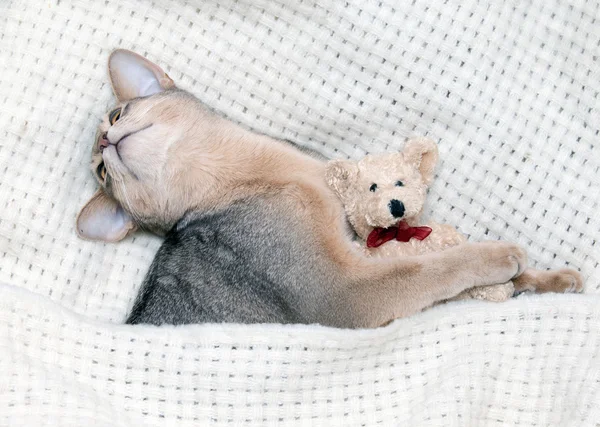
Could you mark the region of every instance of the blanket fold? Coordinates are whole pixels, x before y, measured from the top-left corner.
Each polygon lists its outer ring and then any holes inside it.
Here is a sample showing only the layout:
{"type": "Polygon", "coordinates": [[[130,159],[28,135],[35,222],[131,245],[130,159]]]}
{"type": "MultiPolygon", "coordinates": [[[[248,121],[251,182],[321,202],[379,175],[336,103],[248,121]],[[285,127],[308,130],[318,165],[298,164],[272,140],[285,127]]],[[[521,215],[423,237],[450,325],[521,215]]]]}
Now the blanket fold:
{"type": "Polygon", "coordinates": [[[350,425],[536,425],[593,425],[600,417],[600,360],[600,297],[547,295],[541,298],[519,298],[504,304],[468,302],[442,306],[408,319],[399,320],[382,329],[351,331],[314,326],[242,325],[204,325],[162,328],[108,324],[89,320],[36,295],[11,286],[0,286],[0,347],[2,354],[0,368],[5,374],[0,379],[0,425],[36,425],[40,422],[61,425],[275,425],[280,423],[350,425]]]}

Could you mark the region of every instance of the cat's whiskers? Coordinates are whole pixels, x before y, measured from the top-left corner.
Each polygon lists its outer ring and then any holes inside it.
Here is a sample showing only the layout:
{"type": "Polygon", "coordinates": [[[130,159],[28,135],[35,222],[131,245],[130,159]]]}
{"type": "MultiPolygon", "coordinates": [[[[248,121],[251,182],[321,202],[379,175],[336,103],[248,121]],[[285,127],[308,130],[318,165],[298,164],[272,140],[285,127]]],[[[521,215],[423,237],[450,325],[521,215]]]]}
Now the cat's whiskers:
{"type": "Polygon", "coordinates": [[[130,211],[130,215],[137,220],[134,208],[132,210],[133,205],[127,193],[127,186],[124,181],[129,172],[127,167],[123,163],[115,148],[110,150],[107,146],[107,148],[103,154],[104,161],[107,172],[113,182],[113,191],[122,196],[121,202],[126,210],[130,211]],[[118,161],[114,158],[118,158],[118,161]]]}
{"type": "Polygon", "coordinates": [[[114,179],[119,181],[123,181],[124,177],[128,175],[131,175],[129,170],[123,161],[117,150],[116,146],[111,145],[103,150],[103,158],[108,171],[114,179]]]}
{"type": "Polygon", "coordinates": [[[130,214],[134,220],[134,222],[140,222],[134,210],[132,210],[133,205],[132,204],[127,193],[126,186],[122,185],[119,189],[121,194],[123,197],[122,204],[123,202],[125,208],[130,214]]]}

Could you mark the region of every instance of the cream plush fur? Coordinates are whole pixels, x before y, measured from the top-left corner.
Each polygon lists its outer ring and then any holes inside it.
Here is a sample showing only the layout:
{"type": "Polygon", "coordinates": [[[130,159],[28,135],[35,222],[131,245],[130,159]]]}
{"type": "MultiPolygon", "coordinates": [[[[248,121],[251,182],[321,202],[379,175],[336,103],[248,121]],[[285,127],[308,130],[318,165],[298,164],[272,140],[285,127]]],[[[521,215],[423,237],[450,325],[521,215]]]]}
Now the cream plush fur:
{"type": "MultiPolygon", "coordinates": [[[[386,257],[418,255],[430,252],[439,251],[468,242],[466,237],[451,225],[428,222],[424,224],[419,221],[424,206],[427,190],[434,177],[434,169],[438,160],[438,148],[434,141],[426,138],[414,138],[407,141],[403,151],[390,154],[367,156],[358,161],[336,160],[329,162],[327,173],[328,183],[344,204],[348,219],[361,241],[358,245],[370,256],[386,257]],[[401,242],[394,239],[374,248],[367,248],[366,243],[368,236],[374,228],[389,228],[401,220],[405,220],[411,226],[429,226],[432,230],[431,234],[421,241],[413,237],[409,242],[401,242]],[[391,199],[401,201],[404,207],[404,215],[399,218],[392,215],[389,208],[391,199]]],[[[512,282],[491,286],[470,288],[450,300],[475,299],[501,302],[513,296],[515,288],[512,282]]]]}

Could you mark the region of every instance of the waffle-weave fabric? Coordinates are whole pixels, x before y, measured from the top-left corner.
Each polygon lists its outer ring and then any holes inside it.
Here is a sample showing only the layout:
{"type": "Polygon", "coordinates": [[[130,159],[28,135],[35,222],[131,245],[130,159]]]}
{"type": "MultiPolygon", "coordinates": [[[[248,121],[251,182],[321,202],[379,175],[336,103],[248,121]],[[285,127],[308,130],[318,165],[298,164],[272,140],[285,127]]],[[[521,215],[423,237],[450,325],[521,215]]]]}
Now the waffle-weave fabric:
{"type": "Polygon", "coordinates": [[[592,0],[503,2],[467,0],[396,2],[385,0],[122,1],[90,2],[62,0],[38,2],[6,1],[0,5],[0,281],[8,285],[0,287],[0,424],[13,425],[137,425],[271,424],[388,425],[592,425],[600,419],[594,404],[600,398],[600,309],[600,143],[600,3],[592,0]],[[242,125],[314,149],[331,158],[358,158],[365,154],[399,150],[408,136],[426,135],[439,142],[441,160],[427,205],[426,217],[458,226],[471,240],[502,239],[522,243],[536,268],[577,267],[586,279],[586,295],[522,297],[501,306],[474,302],[444,306],[376,331],[340,331],[311,326],[203,326],[161,329],[120,327],[161,239],[140,233],[115,246],[78,240],[73,227],[77,211],[96,189],[88,167],[92,138],[102,115],[115,103],[105,67],[109,52],[116,47],[130,48],[160,64],[180,87],[190,90],[209,106],[242,125]]]}

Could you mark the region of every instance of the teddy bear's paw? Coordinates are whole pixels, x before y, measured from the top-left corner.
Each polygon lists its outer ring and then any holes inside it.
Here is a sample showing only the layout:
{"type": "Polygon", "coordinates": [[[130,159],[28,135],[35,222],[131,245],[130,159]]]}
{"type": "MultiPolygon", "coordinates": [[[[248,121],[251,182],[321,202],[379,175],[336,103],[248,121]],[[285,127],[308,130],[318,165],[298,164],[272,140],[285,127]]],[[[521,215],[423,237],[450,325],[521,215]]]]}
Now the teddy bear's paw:
{"type": "Polygon", "coordinates": [[[452,302],[465,300],[469,300],[475,298],[470,294],[471,289],[468,289],[463,291],[457,295],[442,302],[448,302],[452,301],[452,302]]]}
{"type": "Polygon", "coordinates": [[[514,286],[512,282],[506,282],[508,283],[495,285],[480,287],[476,287],[469,290],[469,292],[474,299],[495,302],[501,302],[505,301],[513,296],[514,292],[514,286]]]}
{"type": "Polygon", "coordinates": [[[441,245],[443,249],[452,247],[457,246],[464,243],[464,239],[457,237],[453,236],[455,237],[448,236],[448,237],[441,239],[441,245]]]}

